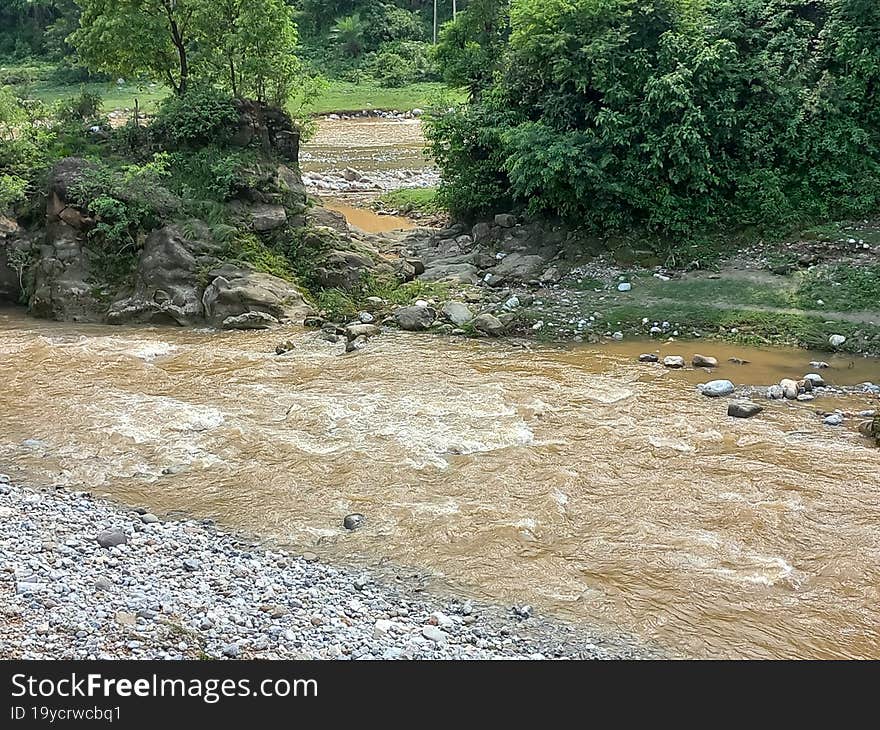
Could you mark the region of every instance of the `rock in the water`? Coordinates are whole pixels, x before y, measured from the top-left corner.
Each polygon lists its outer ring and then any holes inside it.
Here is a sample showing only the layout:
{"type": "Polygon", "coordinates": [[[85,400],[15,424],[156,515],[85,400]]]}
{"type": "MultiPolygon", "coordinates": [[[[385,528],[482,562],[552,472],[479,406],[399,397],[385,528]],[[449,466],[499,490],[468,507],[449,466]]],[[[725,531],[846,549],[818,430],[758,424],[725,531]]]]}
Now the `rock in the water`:
{"type": "Polygon", "coordinates": [[[776,400],[781,400],[785,398],[785,393],[781,385],[773,385],[768,389],[767,396],[769,399],[776,400]]]}
{"type": "Polygon", "coordinates": [[[393,316],[398,326],[405,331],[423,331],[428,330],[435,320],[436,316],[435,310],[429,307],[415,306],[406,306],[395,311],[393,316]]]}
{"type": "Polygon", "coordinates": [[[750,364],[750,361],[737,357],[732,357],[727,360],[731,363],[738,365],[745,365],[750,364]]]}
{"type": "Polygon", "coordinates": [[[275,325],[279,325],[279,321],[274,317],[262,311],[255,311],[253,312],[247,312],[240,315],[227,317],[223,320],[222,325],[223,329],[232,330],[259,330],[268,329],[275,325]]]}
{"type": "Polygon", "coordinates": [[[663,358],[663,365],[668,368],[679,369],[685,367],[685,361],[683,357],[679,356],[668,356],[663,358]]]}
{"type": "Polygon", "coordinates": [[[714,380],[700,386],[700,390],[702,394],[708,397],[722,397],[732,394],[735,390],[734,384],[728,380],[714,380]]]}
{"type": "Polygon", "coordinates": [[[829,336],[829,344],[833,347],[839,347],[843,345],[846,341],[847,337],[837,334],[829,336]]]}
{"type": "Polygon", "coordinates": [[[122,530],[116,529],[110,529],[101,532],[97,535],[96,539],[99,545],[104,548],[109,548],[124,544],[128,542],[128,537],[122,530]]]}
{"type": "Polygon", "coordinates": [[[800,391],[799,390],[797,382],[791,379],[784,379],[780,381],[779,385],[783,392],[785,398],[791,400],[795,400],[800,391]]]}
{"type": "Polygon", "coordinates": [[[818,369],[827,369],[831,367],[827,362],[821,361],[811,361],[809,364],[811,368],[818,369]]]}
{"type": "Polygon", "coordinates": [[[728,415],[732,417],[745,419],[753,417],[763,411],[763,407],[749,401],[736,401],[729,404],[728,409],[728,415]]]}
{"type": "Polygon", "coordinates": [[[618,285],[617,290],[620,292],[628,292],[632,290],[632,284],[628,282],[623,282],[618,285]]]}
{"type": "MultiPolygon", "coordinates": [[[[266,273],[241,268],[227,264],[209,273],[213,279],[205,291],[202,298],[206,317],[209,321],[226,326],[226,320],[257,312],[267,314],[278,322],[286,320],[300,322],[313,313],[311,307],[305,303],[302,293],[290,282],[266,273]]],[[[257,323],[269,321],[258,318],[249,321],[257,323]]],[[[242,321],[248,323],[247,318],[242,321]]]]}
{"type": "Polygon", "coordinates": [[[364,348],[368,343],[368,338],[362,334],[351,339],[346,339],[345,353],[353,353],[364,348]]]}
{"type": "Polygon", "coordinates": [[[844,422],[844,416],[839,413],[834,413],[827,416],[823,419],[823,424],[830,426],[841,426],[844,422]]]}
{"type": "Polygon", "coordinates": [[[658,363],[659,359],[658,355],[651,353],[644,353],[639,356],[639,362],[646,363],[658,363]]]}
{"type": "Polygon", "coordinates": [[[814,373],[809,373],[804,376],[804,381],[810,383],[813,388],[825,387],[826,384],[824,380],[821,375],[814,373]]]}
{"type": "Polygon", "coordinates": [[[444,317],[454,325],[461,326],[473,320],[474,316],[472,311],[465,303],[451,301],[443,304],[441,311],[444,317]]]}
{"type": "Polygon", "coordinates": [[[369,338],[379,335],[382,332],[379,326],[372,324],[352,324],[345,327],[345,333],[348,341],[352,341],[360,337],[369,338]]]}
{"type": "Polygon", "coordinates": [[[366,521],[365,515],[358,513],[353,513],[346,516],[343,521],[343,525],[345,529],[353,531],[358,529],[364,525],[366,521]]]}
{"type": "Polygon", "coordinates": [[[714,368],[718,366],[718,362],[716,358],[697,354],[695,354],[692,359],[692,365],[695,367],[699,367],[714,368]]]}
{"type": "Polygon", "coordinates": [[[289,353],[295,349],[295,345],[293,341],[288,340],[283,342],[276,346],[275,350],[275,354],[280,356],[289,353]]]}
{"type": "Polygon", "coordinates": [[[503,335],[506,329],[502,321],[493,315],[488,313],[484,313],[477,316],[473,321],[473,326],[476,331],[489,336],[499,336],[503,335]]]}

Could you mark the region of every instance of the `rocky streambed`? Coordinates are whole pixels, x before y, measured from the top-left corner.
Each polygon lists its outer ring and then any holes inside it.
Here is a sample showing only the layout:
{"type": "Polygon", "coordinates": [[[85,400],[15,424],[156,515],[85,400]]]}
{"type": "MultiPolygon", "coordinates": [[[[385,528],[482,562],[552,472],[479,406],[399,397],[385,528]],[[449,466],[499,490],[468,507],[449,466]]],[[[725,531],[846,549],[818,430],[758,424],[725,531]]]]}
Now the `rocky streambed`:
{"type": "Polygon", "coordinates": [[[8,476],[0,475],[0,654],[6,659],[196,659],[200,658],[327,659],[472,659],[629,658],[647,656],[647,651],[535,616],[528,605],[504,608],[421,593],[410,572],[394,583],[366,572],[326,565],[309,553],[298,555],[262,546],[217,528],[211,521],[160,519],[144,510],[134,510],[78,492],[52,488],[38,490],[12,484],[8,476]]]}

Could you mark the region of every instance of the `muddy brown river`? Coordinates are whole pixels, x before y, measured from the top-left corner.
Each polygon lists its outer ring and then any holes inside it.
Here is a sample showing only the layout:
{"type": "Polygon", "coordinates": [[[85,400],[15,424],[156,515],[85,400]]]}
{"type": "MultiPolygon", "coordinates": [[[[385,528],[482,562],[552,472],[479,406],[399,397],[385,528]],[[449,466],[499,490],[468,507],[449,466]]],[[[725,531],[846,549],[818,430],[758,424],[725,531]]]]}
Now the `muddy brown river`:
{"type": "MultiPolygon", "coordinates": [[[[760,417],[745,422],[726,417],[726,400],[708,400],[695,391],[705,371],[674,371],[633,362],[648,342],[570,349],[386,333],[358,354],[346,355],[311,332],[237,333],[46,324],[7,310],[0,315],[0,468],[27,483],[68,485],[162,512],[184,511],[334,560],[415,568],[433,576],[434,587],[503,603],[529,603],[544,612],[636,637],[677,657],[880,657],[880,452],[850,426],[836,429],[823,425],[816,408],[860,410],[878,406],[876,396],[856,395],[804,404],[770,404],[760,417]],[[367,527],[349,534],[341,528],[342,516],[355,510],[368,516],[367,527]],[[298,346],[290,355],[274,356],[274,346],[291,335],[298,346]]],[[[723,360],[717,375],[741,384],[766,384],[806,372],[813,354],[801,351],[756,351],[701,342],[699,350],[723,360]],[[745,367],[723,363],[733,354],[753,361],[745,367]]],[[[834,358],[826,379],[839,385],[880,379],[877,361],[834,358]]],[[[664,344],[662,353],[692,355],[693,343],[664,344]]]]}

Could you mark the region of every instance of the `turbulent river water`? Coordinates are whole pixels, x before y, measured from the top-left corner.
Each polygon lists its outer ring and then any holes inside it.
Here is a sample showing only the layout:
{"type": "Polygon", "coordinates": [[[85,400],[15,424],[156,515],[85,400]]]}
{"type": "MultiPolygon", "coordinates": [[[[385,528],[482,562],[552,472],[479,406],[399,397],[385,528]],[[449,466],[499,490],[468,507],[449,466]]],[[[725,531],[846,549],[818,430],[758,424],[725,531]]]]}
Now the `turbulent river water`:
{"type": "MultiPolygon", "coordinates": [[[[416,568],[433,577],[435,586],[499,602],[529,603],[543,611],[637,637],[674,655],[705,657],[880,657],[880,453],[852,428],[830,428],[815,414],[816,407],[876,408],[876,396],[856,395],[804,404],[773,404],[755,420],[728,419],[724,400],[707,400],[694,390],[705,371],[673,371],[633,362],[648,342],[564,349],[387,333],[353,356],[305,331],[255,333],[113,328],[40,322],[3,310],[0,323],[0,467],[26,483],[67,485],[157,511],[183,511],[333,559],[416,568]],[[367,526],[351,534],[340,528],[343,515],[356,511],[367,515],[367,526]],[[298,347],[287,356],[274,355],[276,343],[291,336],[298,347]]],[[[807,371],[811,353],[780,350],[760,351],[703,343],[700,349],[723,359],[718,375],[742,384],[766,384],[807,371]],[[744,367],[723,363],[733,353],[753,361],[744,367]]],[[[827,380],[841,385],[880,379],[877,361],[834,359],[827,380]]],[[[691,355],[693,344],[664,344],[663,353],[691,355]]]]}

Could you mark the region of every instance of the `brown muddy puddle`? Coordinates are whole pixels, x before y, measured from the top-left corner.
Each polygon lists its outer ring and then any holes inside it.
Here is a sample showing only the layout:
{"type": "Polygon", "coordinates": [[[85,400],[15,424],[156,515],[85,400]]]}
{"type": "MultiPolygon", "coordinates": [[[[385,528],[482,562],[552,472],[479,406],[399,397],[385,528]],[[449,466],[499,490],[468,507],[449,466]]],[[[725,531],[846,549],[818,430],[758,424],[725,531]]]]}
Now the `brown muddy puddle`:
{"type": "MultiPolygon", "coordinates": [[[[4,472],[32,484],[61,484],[149,507],[157,513],[182,510],[337,560],[416,567],[434,574],[436,586],[503,603],[529,603],[542,611],[638,636],[677,655],[704,657],[880,657],[880,452],[857,433],[855,421],[836,429],[822,425],[815,409],[835,407],[830,399],[807,404],[771,403],[758,418],[742,421],[726,417],[726,399],[706,400],[693,386],[709,377],[702,371],[675,372],[633,361],[649,344],[523,349],[512,344],[387,333],[353,356],[299,329],[272,334],[121,328],[44,323],[0,312],[0,463],[4,472]],[[341,529],[342,516],[355,510],[368,516],[367,527],[350,534],[341,529]],[[292,336],[298,347],[286,357],[273,355],[277,342],[292,336]]],[[[747,367],[723,363],[715,376],[758,386],[807,372],[810,359],[826,359],[835,367],[822,373],[835,385],[880,380],[880,363],[788,350],[754,350],[703,343],[664,344],[663,354],[733,356],[753,360],[747,367]]],[[[841,399],[853,412],[878,406],[877,396],[853,395],[841,399]]]]}
{"type": "Polygon", "coordinates": [[[354,206],[338,199],[322,199],[321,204],[325,208],[336,211],[344,215],[349,225],[367,233],[385,233],[397,230],[411,230],[417,227],[416,223],[411,219],[394,215],[380,214],[368,209],[354,206]]]}

